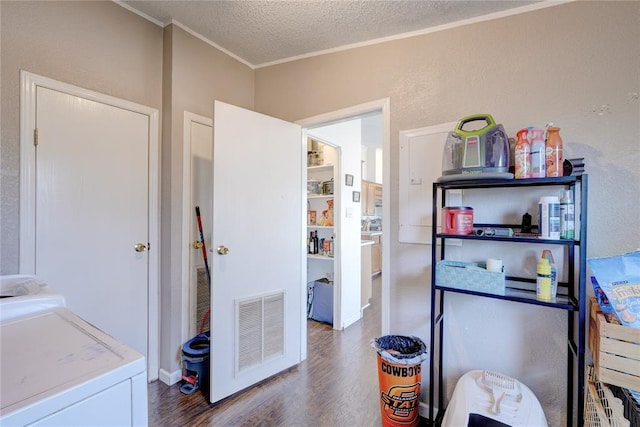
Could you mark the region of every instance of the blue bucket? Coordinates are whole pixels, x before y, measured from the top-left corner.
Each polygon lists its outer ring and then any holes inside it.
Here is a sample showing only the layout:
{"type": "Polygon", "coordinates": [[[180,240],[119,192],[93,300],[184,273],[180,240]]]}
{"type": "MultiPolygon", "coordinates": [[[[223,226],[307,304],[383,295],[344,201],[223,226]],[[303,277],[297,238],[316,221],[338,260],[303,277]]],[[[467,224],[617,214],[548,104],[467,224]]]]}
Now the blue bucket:
{"type": "Polygon", "coordinates": [[[209,392],[209,379],[210,365],[209,361],[210,349],[210,332],[206,332],[198,335],[186,342],[182,348],[183,378],[183,383],[179,390],[184,394],[192,394],[201,387],[206,397],[209,392]]]}

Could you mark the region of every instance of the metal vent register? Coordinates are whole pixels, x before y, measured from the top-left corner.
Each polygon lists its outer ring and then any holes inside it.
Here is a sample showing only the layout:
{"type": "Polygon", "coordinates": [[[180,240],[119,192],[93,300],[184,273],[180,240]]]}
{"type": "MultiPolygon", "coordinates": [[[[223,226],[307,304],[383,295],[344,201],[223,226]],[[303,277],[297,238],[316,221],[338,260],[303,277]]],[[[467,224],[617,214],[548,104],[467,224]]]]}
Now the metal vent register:
{"type": "Polygon", "coordinates": [[[257,366],[276,357],[284,355],[284,291],[276,294],[236,301],[236,320],[237,324],[236,349],[236,373],[240,373],[249,368],[257,366]]]}

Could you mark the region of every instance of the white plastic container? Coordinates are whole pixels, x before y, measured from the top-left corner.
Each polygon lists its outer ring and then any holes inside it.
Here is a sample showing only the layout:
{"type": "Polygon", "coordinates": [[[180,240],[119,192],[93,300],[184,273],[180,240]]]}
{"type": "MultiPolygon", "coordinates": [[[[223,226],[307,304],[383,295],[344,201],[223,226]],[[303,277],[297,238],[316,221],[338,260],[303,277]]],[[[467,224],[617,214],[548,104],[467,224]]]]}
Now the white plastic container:
{"type": "Polygon", "coordinates": [[[573,201],[572,192],[571,190],[565,190],[563,196],[561,200],[560,208],[561,220],[561,239],[573,240],[575,237],[575,206],[573,201]]]}
{"type": "Polygon", "coordinates": [[[307,182],[307,194],[318,195],[322,193],[321,181],[316,179],[309,179],[307,182]]]}
{"type": "Polygon", "coordinates": [[[546,177],[546,148],[544,138],[544,129],[533,128],[530,130],[531,150],[531,159],[530,163],[531,171],[531,178],[542,178],[546,177]]]}
{"type": "Polygon", "coordinates": [[[556,240],[560,239],[560,202],[558,196],[545,196],[540,198],[538,206],[538,222],[539,238],[546,239],[556,240]]]}
{"type": "Polygon", "coordinates": [[[544,427],[548,425],[542,406],[533,392],[524,384],[518,380],[497,372],[477,370],[472,370],[461,376],[455,387],[441,425],[445,427],[456,427],[470,425],[482,425],[483,420],[485,425],[534,426],[544,427]],[[513,385],[510,390],[500,386],[494,387],[495,382],[485,380],[486,376],[494,376],[502,382],[498,384],[513,385]],[[486,418],[496,421],[493,423],[487,422],[486,418]]]}

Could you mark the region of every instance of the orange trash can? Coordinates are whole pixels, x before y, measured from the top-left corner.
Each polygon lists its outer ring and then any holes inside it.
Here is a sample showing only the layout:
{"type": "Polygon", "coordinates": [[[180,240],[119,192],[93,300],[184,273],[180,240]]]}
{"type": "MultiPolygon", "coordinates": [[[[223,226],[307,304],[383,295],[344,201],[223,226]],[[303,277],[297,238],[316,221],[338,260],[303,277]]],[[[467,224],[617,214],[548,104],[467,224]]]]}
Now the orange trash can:
{"type": "Polygon", "coordinates": [[[382,426],[387,427],[414,427],[420,424],[419,411],[422,361],[426,360],[426,346],[419,338],[411,336],[388,335],[372,340],[372,347],[376,349],[377,355],[378,376],[380,392],[380,403],[382,426]]]}

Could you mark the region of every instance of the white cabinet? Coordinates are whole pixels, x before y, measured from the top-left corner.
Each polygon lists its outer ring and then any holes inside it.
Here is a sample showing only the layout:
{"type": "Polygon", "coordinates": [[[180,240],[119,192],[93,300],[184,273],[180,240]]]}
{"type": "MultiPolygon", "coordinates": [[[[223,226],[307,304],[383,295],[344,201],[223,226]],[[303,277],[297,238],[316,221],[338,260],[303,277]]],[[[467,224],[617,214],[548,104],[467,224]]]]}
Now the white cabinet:
{"type": "MultiPolygon", "coordinates": [[[[382,232],[364,232],[361,234],[361,238],[363,241],[367,240],[372,242],[370,251],[369,256],[370,259],[366,261],[369,267],[367,274],[371,276],[372,275],[380,273],[382,270],[381,260],[382,256],[382,232]]],[[[363,264],[365,261],[363,257],[363,264]]]]}
{"type": "Polygon", "coordinates": [[[371,249],[373,245],[373,240],[367,240],[363,237],[361,244],[361,306],[363,310],[370,304],[370,300],[372,296],[372,287],[371,260],[372,262],[371,249]]]}
{"type": "Polygon", "coordinates": [[[382,206],[382,185],[374,182],[364,181],[363,179],[362,184],[361,198],[362,214],[364,216],[376,216],[376,208],[382,206]]]}

